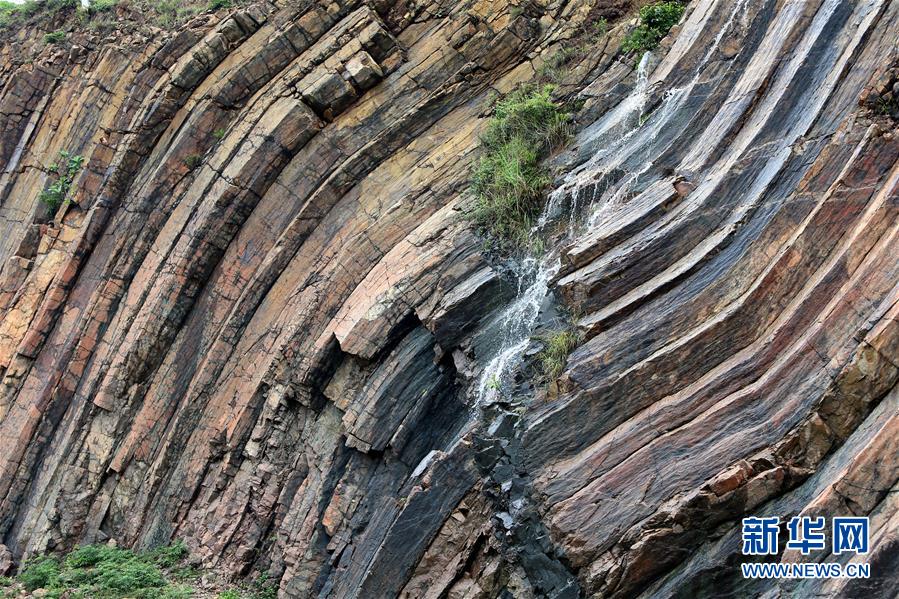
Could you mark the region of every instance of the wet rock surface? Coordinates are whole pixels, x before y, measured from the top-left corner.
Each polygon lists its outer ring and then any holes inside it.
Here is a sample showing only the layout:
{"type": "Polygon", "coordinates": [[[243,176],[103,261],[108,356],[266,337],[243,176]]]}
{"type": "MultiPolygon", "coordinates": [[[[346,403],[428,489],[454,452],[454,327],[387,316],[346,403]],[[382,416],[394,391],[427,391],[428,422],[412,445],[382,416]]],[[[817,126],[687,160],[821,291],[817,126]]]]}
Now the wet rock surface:
{"type": "Polygon", "coordinates": [[[899,440],[899,129],[896,122],[899,4],[885,0],[856,2],[695,0],[660,48],[644,58],[616,54],[637,3],[581,0],[527,3],[339,2],[262,2],[198,17],[175,31],[100,40],[84,35],[62,50],[17,39],[0,53],[0,572],[30,555],[108,539],[142,548],[182,538],[201,563],[233,579],[270,573],[284,597],[891,596],[897,587],[899,440]],[[528,325],[505,391],[484,399],[485,368],[509,341],[495,331],[522,291],[502,260],[488,253],[470,222],[469,168],[495,97],[536,80],[555,52],[576,45],[555,94],[578,108],[575,134],[564,152],[550,158],[552,219],[565,225],[540,231],[550,241],[528,325]],[[739,576],[739,520],[757,514],[868,515],[872,526],[870,580],[746,581],[739,576]],[[557,381],[534,381],[535,335],[567,319],[581,339],[557,381]],[[85,157],[70,199],[53,214],[38,198],[60,149],[85,157]],[[606,17],[608,30],[597,36],[594,22],[606,17]]]}

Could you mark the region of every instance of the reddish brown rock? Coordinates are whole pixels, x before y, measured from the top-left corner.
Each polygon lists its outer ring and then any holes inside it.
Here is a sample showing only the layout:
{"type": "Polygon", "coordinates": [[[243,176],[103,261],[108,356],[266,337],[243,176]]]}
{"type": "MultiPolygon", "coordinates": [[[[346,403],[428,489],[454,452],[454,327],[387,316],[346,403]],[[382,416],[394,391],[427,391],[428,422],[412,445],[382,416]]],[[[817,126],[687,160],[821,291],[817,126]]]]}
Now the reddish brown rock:
{"type": "Polygon", "coordinates": [[[182,538],[201,563],[235,580],[270,572],[283,597],[667,597],[712,588],[734,596],[888,596],[897,567],[897,380],[899,376],[899,137],[895,117],[897,2],[691,2],[679,26],[647,60],[617,53],[638,2],[339,2],[259,3],[201,14],[173,31],[131,29],[100,39],[72,22],[64,49],[4,31],[0,61],[0,570],[31,555],[107,539],[142,548],[182,538]],[[542,66],[559,50],[571,55],[555,96],[579,108],[568,148],[548,160],[557,205],[576,208],[574,232],[546,255],[560,258],[538,326],[549,328],[569,312],[583,336],[550,393],[530,380],[524,359],[513,396],[477,405],[477,381],[500,338],[496,315],[517,293],[504,262],[486,251],[470,221],[469,171],[496,95],[546,76],[542,66]],[[740,518],[760,514],[868,515],[872,523],[872,564],[883,574],[866,581],[745,581],[738,574],[740,518]],[[85,156],[70,201],[53,214],[37,200],[60,149],[85,156]],[[608,17],[607,33],[597,34],[597,17],[608,17]]]}

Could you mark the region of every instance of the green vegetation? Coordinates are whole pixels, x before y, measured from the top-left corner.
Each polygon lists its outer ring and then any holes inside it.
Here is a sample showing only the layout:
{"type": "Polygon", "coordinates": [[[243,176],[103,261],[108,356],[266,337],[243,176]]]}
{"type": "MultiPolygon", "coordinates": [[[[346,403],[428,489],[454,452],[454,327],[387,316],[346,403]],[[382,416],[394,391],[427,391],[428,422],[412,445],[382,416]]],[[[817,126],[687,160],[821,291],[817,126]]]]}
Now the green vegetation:
{"type": "Polygon", "coordinates": [[[5,27],[9,25],[16,24],[42,11],[46,11],[50,13],[55,13],[63,9],[70,8],[76,8],[79,4],[79,0],[47,0],[43,2],[39,2],[36,0],[29,0],[23,3],[18,4],[4,0],[0,0],[0,27],[5,27]]]}
{"type": "Polygon", "coordinates": [[[43,556],[30,560],[23,569],[18,578],[27,591],[32,591],[39,588],[55,589],[60,586],[60,570],[58,562],[54,559],[50,557],[43,556]]]}
{"type": "MultiPolygon", "coordinates": [[[[28,0],[20,5],[7,0],[0,0],[0,29],[17,27],[33,17],[67,12],[53,20],[54,26],[73,25],[69,30],[76,30],[81,27],[94,31],[131,30],[142,27],[148,23],[167,29],[176,27],[200,12],[234,7],[246,0],[92,0],[87,8],[82,8],[79,0],[28,0]],[[117,8],[121,8],[117,15],[111,13],[117,8]]],[[[56,43],[63,38],[57,38],[59,31],[48,34],[48,42],[56,43]]]]}
{"type": "Polygon", "coordinates": [[[0,27],[5,27],[14,22],[19,17],[20,5],[3,0],[4,1],[0,1],[0,27]]]}
{"type": "Polygon", "coordinates": [[[45,43],[52,44],[56,44],[61,42],[65,40],[66,36],[66,32],[59,30],[44,34],[44,38],[45,43]]]}
{"type": "Polygon", "coordinates": [[[227,131],[223,128],[217,128],[213,133],[213,137],[218,140],[222,140],[225,136],[227,131]]]}
{"type": "Polygon", "coordinates": [[[597,42],[608,33],[608,21],[603,16],[595,21],[592,22],[590,26],[591,32],[591,41],[595,43],[597,42]]]}
{"type": "Polygon", "coordinates": [[[249,595],[249,599],[277,599],[278,585],[271,581],[268,572],[261,574],[255,581],[250,589],[249,595]]]}
{"type": "Polygon", "coordinates": [[[596,53],[597,48],[608,31],[608,21],[604,18],[600,18],[594,21],[584,24],[577,37],[569,40],[552,52],[537,69],[537,77],[540,82],[557,85],[562,83],[564,78],[570,71],[572,63],[576,64],[592,54],[596,53]]]}
{"type": "Polygon", "coordinates": [[[567,71],[567,66],[578,52],[574,47],[566,46],[555,51],[547,57],[537,70],[538,78],[542,81],[557,84],[561,83],[567,71]]]}
{"type": "MultiPolygon", "coordinates": [[[[24,564],[16,578],[0,577],[0,599],[20,596],[23,590],[30,593],[42,588],[41,595],[50,599],[189,599],[197,594],[197,584],[202,573],[187,563],[188,552],[184,544],[179,541],[170,545],[147,551],[139,552],[108,545],[88,545],[78,547],[63,557],[43,556],[34,557],[24,564]]],[[[277,587],[267,574],[262,574],[255,582],[239,587],[218,592],[217,599],[277,599],[277,587]]],[[[201,596],[209,596],[210,589],[204,584],[201,596]]]]}
{"type": "Polygon", "coordinates": [[[199,154],[190,154],[183,159],[184,164],[191,170],[193,170],[200,166],[203,160],[203,156],[199,154]]]}
{"type": "Polygon", "coordinates": [[[153,20],[157,26],[167,29],[173,28],[187,20],[196,14],[201,10],[200,6],[178,0],[157,0],[152,3],[151,9],[154,16],[153,20]]]}
{"type": "Polygon", "coordinates": [[[56,175],[56,180],[40,194],[39,200],[46,204],[54,214],[67,198],[75,177],[83,166],[84,158],[79,155],[74,155],[64,150],[59,152],[57,161],[49,166],[50,172],[56,175]]]}
{"type": "Polygon", "coordinates": [[[550,381],[555,380],[564,370],[570,352],[576,347],[580,340],[579,336],[571,330],[559,330],[541,337],[544,347],[542,351],[537,356],[541,372],[544,378],[550,381]]]}
{"type": "Polygon", "coordinates": [[[267,574],[263,574],[260,578],[250,585],[240,590],[234,589],[230,589],[220,592],[215,599],[277,599],[277,593],[278,589],[277,585],[271,582],[267,574]]]}
{"type": "Polygon", "coordinates": [[[64,596],[74,598],[118,599],[127,597],[137,599],[163,598],[168,599],[189,598],[193,593],[189,587],[171,584],[169,580],[178,572],[179,565],[187,556],[187,549],[179,542],[169,546],[146,552],[137,552],[106,545],[90,545],[78,547],[62,559],[49,556],[36,557],[25,563],[16,580],[28,593],[43,588],[47,598],[56,599],[64,596]]]}
{"type": "Polygon", "coordinates": [[[621,45],[621,51],[625,53],[636,52],[642,53],[656,48],[661,40],[674,25],[678,23],[684,12],[685,8],[680,2],[672,1],[658,2],[642,7],[639,12],[640,24],[626,36],[621,45]]]}
{"type": "Polygon", "coordinates": [[[549,174],[540,166],[540,161],[568,137],[570,115],[551,99],[552,86],[537,89],[529,87],[522,88],[499,101],[495,106],[494,115],[481,139],[483,154],[475,165],[472,180],[477,203],[472,215],[479,227],[501,245],[522,248],[527,246],[530,228],[542,205],[544,187],[550,182],[549,174]]]}
{"type": "Polygon", "coordinates": [[[88,10],[90,12],[107,12],[112,10],[119,4],[119,0],[91,0],[88,10]]]}
{"type": "Polygon", "coordinates": [[[899,96],[885,93],[886,94],[878,95],[872,100],[868,100],[867,104],[877,115],[888,116],[895,120],[899,120],[899,96]]]}

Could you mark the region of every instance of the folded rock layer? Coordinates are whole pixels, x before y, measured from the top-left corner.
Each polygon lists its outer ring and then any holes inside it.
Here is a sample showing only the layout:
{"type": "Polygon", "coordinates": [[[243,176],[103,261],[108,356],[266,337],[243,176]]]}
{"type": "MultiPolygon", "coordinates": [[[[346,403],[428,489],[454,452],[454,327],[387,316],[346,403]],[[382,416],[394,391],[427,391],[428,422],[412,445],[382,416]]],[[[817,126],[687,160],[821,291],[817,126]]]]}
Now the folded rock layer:
{"type": "MultiPolygon", "coordinates": [[[[899,3],[882,0],[695,0],[660,47],[642,59],[617,52],[638,2],[586,1],[385,2],[259,2],[197,16],[178,29],[83,41],[66,52],[41,43],[41,31],[6,32],[0,66],[0,539],[16,559],[108,539],[143,548],[181,538],[203,564],[232,579],[270,572],[285,597],[861,596],[890,598],[899,584],[899,183],[899,3]],[[578,109],[568,148],[551,158],[553,199],[572,213],[572,234],[553,237],[559,267],[549,284],[550,302],[575,315],[580,339],[557,382],[529,386],[513,405],[477,405],[476,382],[491,355],[477,334],[516,297],[516,285],[471,224],[468,176],[493,102],[520,85],[542,80],[560,51],[569,63],[553,93],[578,109]],[[739,574],[741,517],[757,515],[869,515],[874,576],[866,580],[744,580],[739,574]],[[53,212],[39,198],[60,150],[85,157],[70,199],[53,212]]],[[[783,562],[812,559],[787,550],[783,562]]],[[[816,557],[846,563],[850,555],[816,557]]]]}

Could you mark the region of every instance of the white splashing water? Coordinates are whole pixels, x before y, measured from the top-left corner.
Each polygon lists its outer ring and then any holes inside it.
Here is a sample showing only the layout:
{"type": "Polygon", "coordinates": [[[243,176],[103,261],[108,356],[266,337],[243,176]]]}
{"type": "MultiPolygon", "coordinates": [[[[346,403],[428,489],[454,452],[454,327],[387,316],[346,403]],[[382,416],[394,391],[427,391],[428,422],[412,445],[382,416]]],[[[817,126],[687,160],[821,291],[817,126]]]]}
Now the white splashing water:
{"type": "Polygon", "coordinates": [[[509,383],[509,379],[529,343],[531,333],[537,321],[548,287],[549,282],[558,270],[559,259],[555,256],[549,260],[540,260],[529,258],[520,265],[520,271],[517,275],[519,288],[516,298],[500,315],[496,324],[502,336],[501,344],[495,354],[484,369],[478,384],[478,405],[495,401],[509,383]]]}
{"type": "MultiPolygon", "coordinates": [[[[654,144],[699,83],[705,68],[715,56],[725,36],[738,21],[738,17],[744,14],[749,0],[738,0],[729,6],[730,13],[694,70],[692,79],[681,87],[672,88],[667,91],[657,109],[647,116],[643,114],[650,95],[646,69],[650,53],[644,54],[638,69],[638,81],[633,92],[605,117],[585,130],[583,134],[592,146],[599,148],[588,161],[572,171],[555,193],[561,197],[579,197],[586,188],[592,195],[589,202],[599,208],[612,208],[628,199],[637,180],[652,167],[653,162],[649,156],[654,144]],[[629,168],[625,175],[612,184],[596,185],[597,181],[604,181],[607,175],[621,168],[627,162],[636,163],[640,166],[629,168]],[[601,207],[593,201],[611,191],[601,207]],[[641,163],[638,156],[644,150],[648,156],[641,163]]],[[[594,210],[587,223],[588,227],[595,226],[605,212],[594,210]]]]}
{"type": "MultiPolygon", "coordinates": [[[[527,348],[549,288],[549,283],[560,269],[559,248],[576,232],[579,194],[570,194],[570,189],[563,185],[551,194],[542,213],[531,231],[532,235],[539,235],[549,223],[558,220],[567,197],[572,203],[567,233],[559,244],[540,258],[529,257],[518,263],[515,274],[518,289],[515,298],[484,330],[500,334],[501,341],[482,373],[477,388],[477,406],[496,401],[502,394],[502,390],[508,386],[524,352],[527,348]]],[[[593,139],[620,139],[629,137],[640,125],[641,116],[647,100],[647,72],[651,55],[646,52],[638,65],[636,85],[628,97],[612,111],[591,128],[588,134],[593,139]]]]}
{"type": "Polygon", "coordinates": [[[595,226],[600,215],[597,199],[607,195],[604,205],[625,201],[639,176],[651,169],[652,163],[648,156],[641,166],[628,172],[616,182],[614,193],[608,194],[610,187],[595,185],[641,148],[649,150],[661,131],[698,83],[699,77],[738,15],[744,12],[748,0],[739,0],[732,4],[729,17],[695,69],[693,79],[683,87],[668,90],[657,110],[648,116],[643,116],[649,97],[648,73],[652,56],[648,51],[642,56],[637,69],[637,82],[629,95],[598,121],[583,131],[581,135],[596,151],[590,159],[567,175],[564,182],[549,196],[547,203],[532,232],[536,236],[550,223],[559,219],[566,201],[571,203],[568,230],[561,242],[541,259],[527,258],[520,263],[515,273],[518,287],[515,300],[492,321],[485,330],[490,334],[498,334],[501,340],[484,369],[478,384],[477,406],[495,401],[509,384],[524,352],[527,348],[549,288],[549,283],[560,269],[559,250],[580,229],[576,218],[582,207],[588,209],[587,227],[595,226]],[[593,191],[588,194],[582,193],[585,188],[593,191]]]}

